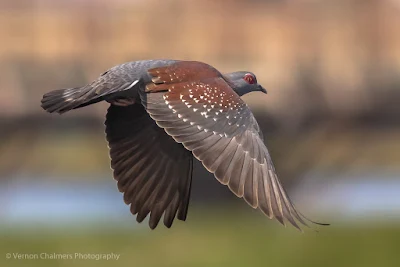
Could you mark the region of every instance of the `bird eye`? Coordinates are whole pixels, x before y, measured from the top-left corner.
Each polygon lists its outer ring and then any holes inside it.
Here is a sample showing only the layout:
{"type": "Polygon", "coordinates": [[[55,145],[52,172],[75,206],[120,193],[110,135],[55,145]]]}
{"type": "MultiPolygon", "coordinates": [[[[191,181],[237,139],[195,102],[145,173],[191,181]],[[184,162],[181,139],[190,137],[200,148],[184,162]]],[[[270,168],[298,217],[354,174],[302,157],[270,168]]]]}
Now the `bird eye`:
{"type": "Polygon", "coordinates": [[[254,84],[256,83],[256,79],[252,74],[248,73],[242,78],[249,84],[254,84]]]}

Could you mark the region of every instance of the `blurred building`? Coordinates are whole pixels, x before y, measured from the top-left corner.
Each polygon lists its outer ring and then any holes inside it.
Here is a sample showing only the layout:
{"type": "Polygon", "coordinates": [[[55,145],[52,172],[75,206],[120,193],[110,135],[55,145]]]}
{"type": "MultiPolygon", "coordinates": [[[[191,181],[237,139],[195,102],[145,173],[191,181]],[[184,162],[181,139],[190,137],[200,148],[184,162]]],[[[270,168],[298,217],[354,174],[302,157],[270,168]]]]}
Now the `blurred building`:
{"type": "MultiPolygon", "coordinates": [[[[309,113],[322,112],[346,117],[361,116],[378,112],[386,117],[400,114],[394,99],[399,96],[400,76],[400,8],[397,1],[366,0],[328,1],[190,1],[180,0],[156,1],[68,1],[34,0],[27,2],[1,0],[0,5],[0,34],[2,42],[0,49],[0,109],[2,117],[25,114],[43,114],[38,106],[41,94],[55,88],[78,85],[90,81],[110,66],[127,61],[151,58],[179,58],[205,61],[226,72],[240,68],[250,69],[257,73],[260,80],[271,93],[268,111],[275,116],[286,118],[288,107],[299,115],[309,117],[309,113]]],[[[92,108],[91,112],[100,115],[100,109],[92,108]]]]}

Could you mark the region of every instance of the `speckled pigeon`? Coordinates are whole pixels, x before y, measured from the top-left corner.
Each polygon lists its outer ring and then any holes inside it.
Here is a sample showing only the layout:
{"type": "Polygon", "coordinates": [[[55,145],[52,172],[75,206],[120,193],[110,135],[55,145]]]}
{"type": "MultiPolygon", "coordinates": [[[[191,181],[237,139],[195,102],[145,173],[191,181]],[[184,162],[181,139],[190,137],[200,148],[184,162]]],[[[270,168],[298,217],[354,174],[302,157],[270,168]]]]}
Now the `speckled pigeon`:
{"type": "Polygon", "coordinates": [[[175,217],[182,221],[186,220],[190,195],[193,165],[193,156],[199,160],[209,172],[213,173],[220,183],[227,185],[236,196],[244,199],[252,208],[258,208],[270,218],[275,218],[284,225],[286,220],[300,230],[299,224],[307,225],[308,220],[294,207],[278,178],[269,153],[263,141],[262,133],[252,113],[240,96],[253,91],[267,92],[258,82],[253,73],[245,71],[223,74],[208,64],[192,61],[164,60],[147,60],[126,63],[111,68],[91,83],[82,87],[55,90],[44,95],[42,101],[42,108],[49,112],[62,113],[102,101],[111,103],[106,116],[106,137],[110,148],[111,166],[119,190],[124,193],[124,202],[130,205],[131,214],[136,214],[137,221],[142,222],[150,213],[149,226],[154,230],[164,213],[163,221],[167,228],[171,226],[175,217]]]}

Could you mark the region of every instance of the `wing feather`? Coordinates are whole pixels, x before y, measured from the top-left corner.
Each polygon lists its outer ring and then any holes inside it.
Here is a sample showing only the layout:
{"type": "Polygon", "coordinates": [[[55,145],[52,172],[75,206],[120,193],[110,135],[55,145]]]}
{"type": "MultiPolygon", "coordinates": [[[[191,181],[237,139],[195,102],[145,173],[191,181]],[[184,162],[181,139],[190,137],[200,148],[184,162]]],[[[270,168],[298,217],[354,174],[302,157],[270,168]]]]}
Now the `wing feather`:
{"type": "MultiPolygon", "coordinates": [[[[136,221],[141,222],[150,214],[149,226],[153,229],[157,226],[163,214],[165,213],[164,224],[170,228],[178,210],[178,220],[186,220],[191,187],[193,157],[190,152],[168,135],[149,117],[142,105],[136,104],[124,107],[111,105],[107,112],[106,127],[106,134],[110,149],[111,165],[118,188],[124,195],[124,202],[129,204],[132,214],[136,214],[136,221]]],[[[167,117],[171,113],[164,113],[167,117]]]]}
{"type": "MultiPolygon", "coordinates": [[[[286,220],[300,230],[299,223],[306,226],[306,218],[297,211],[279,181],[269,153],[263,141],[263,137],[256,120],[248,107],[224,80],[220,77],[202,77],[197,80],[173,82],[162,82],[165,77],[164,73],[169,73],[167,68],[158,68],[156,72],[149,71],[157,79],[157,84],[153,83],[151,87],[154,92],[142,92],[140,95],[142,103],[149,114],[168,134],[187,149],[191,151],[196,158],[200,160],[206,169],[213,173],[221,183],[227,185],[234,194],[243,198],[252,208],[258,208],[270,218],[274,218],[284,225],[286,220]],[[221,104],[212,101],[217,96],[224,96],[227,100],[221,104]],[[169,91],[160,92],[155,88],[161,85],[169,91]]],[[[172,209],[172,214],[176,211],[172,209]]]]}

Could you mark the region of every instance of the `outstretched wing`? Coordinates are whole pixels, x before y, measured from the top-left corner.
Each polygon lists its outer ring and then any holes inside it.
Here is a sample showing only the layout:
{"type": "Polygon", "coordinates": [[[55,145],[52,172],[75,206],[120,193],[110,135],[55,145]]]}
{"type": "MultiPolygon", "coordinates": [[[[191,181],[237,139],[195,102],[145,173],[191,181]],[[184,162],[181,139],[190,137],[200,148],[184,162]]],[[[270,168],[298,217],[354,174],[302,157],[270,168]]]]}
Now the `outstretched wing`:
{"type": "Polygon", "coordinates": [[[123,107],[113,105],[109,107],[105,124],[107,139],[110,148],[111,166],[114,171],[114,177],[117,181],[118,189],[124,193],[124,200],[126,204],[130,204],[131,213],[137,214],[137,221],[141,223],[150,212],[149,226],[154,230],[164,213],[164,224],[170,228],[176,215],[181,221],[186,219],[190,195],[193,157],[191,153],[165,133],[149,116],[140,104],[123,107]]]}
{"type": "MultiPolygon", "coordinates": [[[[142,102],[150,116],[171,136],[189,150],[201,161],[205,168],[214,174],[217,179],[239,197],[243,197],[248,204],[254,208],[258,208],[270,218],[276,218],[280,223],[285,224],[285,219],[300,230],[299,223],[307,225],[303,217],[296,209],[279,181],[269,153],[260,135],[259,127],[253,115],[248,107],[221,76],[218,72],[209,71],[209,65],[198,63],[197,67],[192,66],[193,70],[199,70],[203,73],[208,71],[207,75],[202,75],[197,79],[194,73],[185,75],[191,79],[179,78],[179,68],[175,68],[172,72],[170,67],[159,68],[149,71],[153,78],[153,83],[149,84],[146,91],[141,93],[142,102]]],[[[184,63],[180,63],[184,69],[184,63]]]]}

